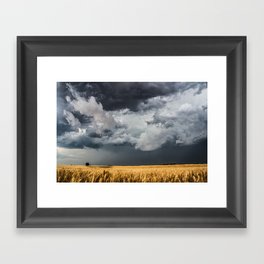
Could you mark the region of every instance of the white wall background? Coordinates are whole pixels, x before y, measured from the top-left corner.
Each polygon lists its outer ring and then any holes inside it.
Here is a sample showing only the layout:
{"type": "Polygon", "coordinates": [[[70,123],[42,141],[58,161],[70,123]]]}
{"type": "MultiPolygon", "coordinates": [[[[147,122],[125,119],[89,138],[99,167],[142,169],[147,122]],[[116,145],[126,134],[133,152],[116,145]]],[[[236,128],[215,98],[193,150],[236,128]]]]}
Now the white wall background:
{"type": "Polygon", "coordinates": [[[264,132],[263,102],[264,92],[263,82],[264,38],[263,28],[264,20],[263,14],[264,8],[263,0],[221,0],[216,1],[206,0],[187,0],[181,1],[171,0],[130,0],[126,1],[116,0],[99,0],[93,1],[83,0],[48,0],[44,1],[24,0],[2,0],[0,6],[0,59],[1,101],[0,105],[1,143],[0,159],[1,171],[0,200],[0,263],[37,263],[41,264],[52,263],[162,263],[263,263],[264,208],[263,204],[264,198],[263,150],[264,146],[262,136],[264,132]],[[248,35],[248,228],[243,230],[225,229],[69,229],[44,229],[16,230],[16,224],[16,35],[248,35]]]}

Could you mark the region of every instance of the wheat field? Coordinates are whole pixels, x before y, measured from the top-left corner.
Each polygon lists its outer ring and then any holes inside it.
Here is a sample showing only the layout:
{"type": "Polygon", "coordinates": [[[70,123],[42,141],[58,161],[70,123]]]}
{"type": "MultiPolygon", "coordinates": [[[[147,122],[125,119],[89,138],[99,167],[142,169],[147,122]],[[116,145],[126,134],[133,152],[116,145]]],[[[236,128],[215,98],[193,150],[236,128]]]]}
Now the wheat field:
{"type": "Polygon", "coordinates": [[[57,165],[57,182],[207,182],[207,164],[181,164],[179,165],[153,165],[131,166],[92,166],[70,165],[57,165]]]}

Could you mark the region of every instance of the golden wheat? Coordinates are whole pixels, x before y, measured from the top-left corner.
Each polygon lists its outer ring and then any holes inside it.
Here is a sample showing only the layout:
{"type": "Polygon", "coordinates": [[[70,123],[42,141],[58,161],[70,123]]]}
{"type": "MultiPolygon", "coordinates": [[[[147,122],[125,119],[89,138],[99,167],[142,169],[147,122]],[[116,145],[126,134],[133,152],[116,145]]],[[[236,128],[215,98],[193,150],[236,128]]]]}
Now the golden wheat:
{"type": "Polygon", "coordinates": [[[68,165],[57,165],[57,182],[207,182],[207,164],[182,164],[180,165],[158,165],[136,166],[90,166],[68,165]]]}

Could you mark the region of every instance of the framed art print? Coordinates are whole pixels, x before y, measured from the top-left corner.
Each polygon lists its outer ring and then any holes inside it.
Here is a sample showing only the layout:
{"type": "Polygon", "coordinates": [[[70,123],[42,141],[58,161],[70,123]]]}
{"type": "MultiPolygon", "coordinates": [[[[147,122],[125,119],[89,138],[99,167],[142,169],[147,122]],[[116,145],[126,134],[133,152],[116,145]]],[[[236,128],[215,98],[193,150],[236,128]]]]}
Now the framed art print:
{"type": "Polygon", "coordinates": [[[246,227],[246,37],[225,37],[17,37],[18,142],[17,199],[17,227],[246,227]]]}

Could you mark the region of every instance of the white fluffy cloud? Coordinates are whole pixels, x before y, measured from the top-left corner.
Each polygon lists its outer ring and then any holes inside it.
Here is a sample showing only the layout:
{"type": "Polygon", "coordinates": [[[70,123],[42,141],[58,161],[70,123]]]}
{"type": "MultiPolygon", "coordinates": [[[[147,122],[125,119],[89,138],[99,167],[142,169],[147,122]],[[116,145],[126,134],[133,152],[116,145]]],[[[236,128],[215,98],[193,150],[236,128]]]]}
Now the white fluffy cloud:
{"type": "Polygon", "coordinates": [[[70,112],[66,110],[63,110],[63,115],[66,120],[71,127],[75,128],[79,128],[81,125],[80,121],[70,112]]]}
{"type": "MultiPolygon", "coordinates": [[[[177,144],[191,144],[207,136],[207,112],[205,107],[207,104],[206,88],[198,95],[196,89],[191,89],[179,94],[175,94],[168,96],[162,96],[152,98],[147,101],[139,112],[126,111],[122,113],[117,111],[112,114],[116,119],[127,127],[126,140],[137,148],[144,151],[148,151],[157,149],[167,142],[173,142],[177,144]],[[162,103],[158,103],[158,108],[153,108],[154,102],[164,102],[162,103]]],[[[120,136],[122,139],[122,134],[120,136]]]]}

